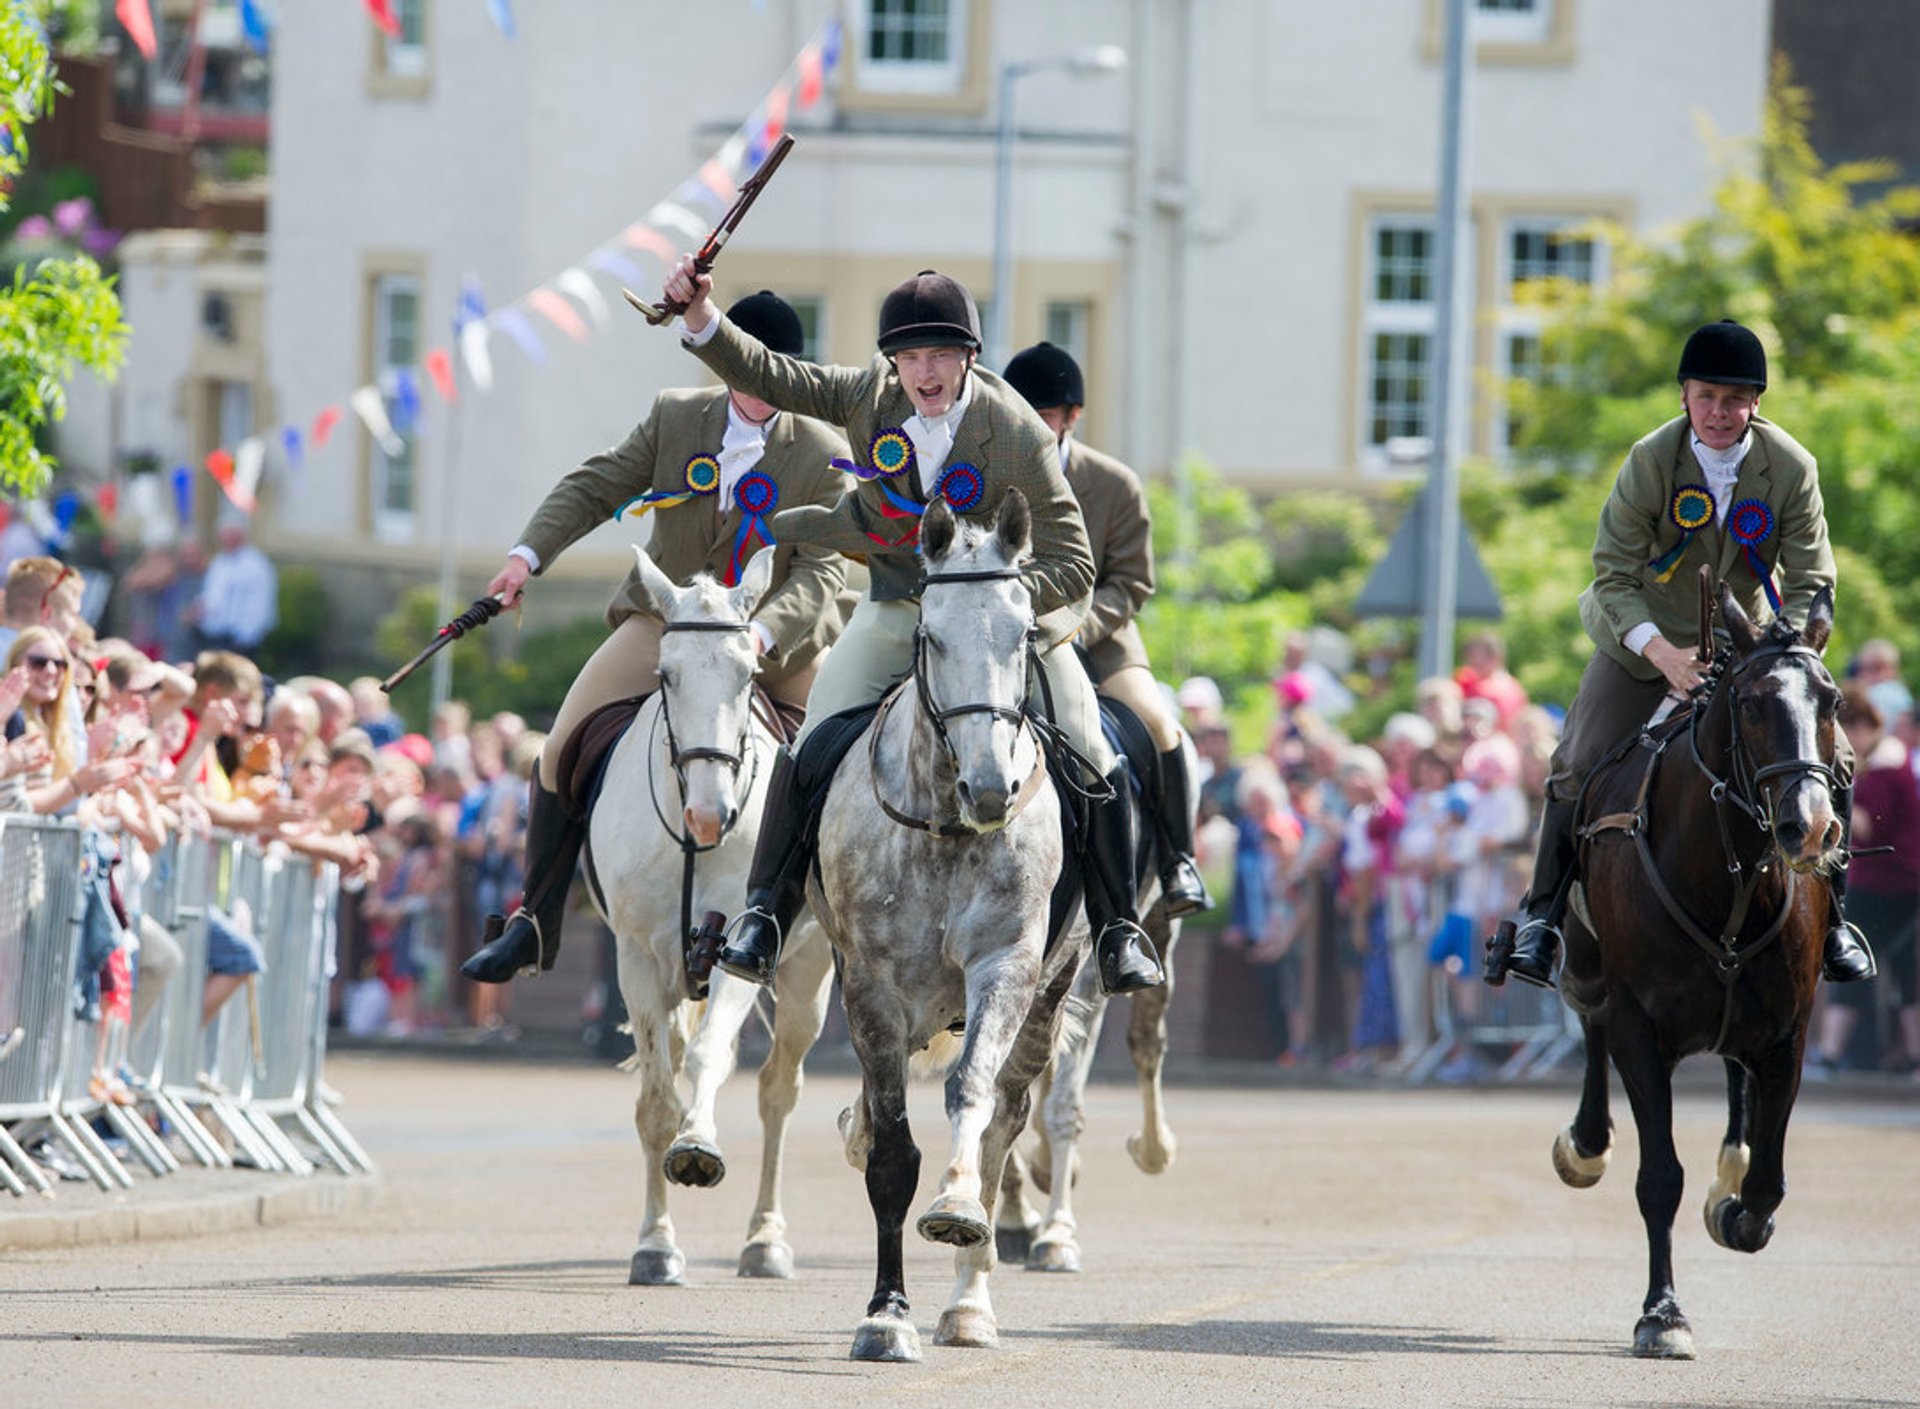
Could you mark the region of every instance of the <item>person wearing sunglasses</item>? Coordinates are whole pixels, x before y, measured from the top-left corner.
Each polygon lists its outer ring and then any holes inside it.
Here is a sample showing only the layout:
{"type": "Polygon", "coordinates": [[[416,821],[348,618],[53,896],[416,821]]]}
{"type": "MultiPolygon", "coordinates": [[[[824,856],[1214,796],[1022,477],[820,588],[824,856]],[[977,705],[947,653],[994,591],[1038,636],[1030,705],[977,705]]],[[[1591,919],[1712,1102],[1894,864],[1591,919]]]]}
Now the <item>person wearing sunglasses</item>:
{"type": "Polygon", "coordinates": [[[31,811],[43,814],[65,812],[86,796],[124,781],[134,765],[127,759],[106,759],[82,764],[84,742],[75,726],[72,704],[72,662],[63,637],[47,626],[29,626],[18,633],[7,654],[7,669],[25,668],[25,685],[20,703],[6,725],[8,740],[34,735],[44,740],[47,755],[43,763],[24,775],[25,801],[31,811]]]}

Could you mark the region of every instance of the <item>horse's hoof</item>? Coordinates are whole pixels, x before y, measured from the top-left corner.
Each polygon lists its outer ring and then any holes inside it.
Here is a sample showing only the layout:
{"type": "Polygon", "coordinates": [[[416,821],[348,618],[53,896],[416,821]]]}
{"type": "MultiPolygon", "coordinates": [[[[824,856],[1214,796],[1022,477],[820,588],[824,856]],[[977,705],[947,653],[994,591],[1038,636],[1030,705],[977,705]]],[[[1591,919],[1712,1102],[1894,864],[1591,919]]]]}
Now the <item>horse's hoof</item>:
{"type": "Polygon", "coordinates": [[[1724,1144],[1721,1148],[1716,1163],[1716,1174],[1707,1194],[1703,1210],[1707,1230],[1715,1242],[1725,1246],[1718,1223],[1722,1203],[1737,1198],[1750,1162],[1750,1148],[1743,1144],[1724,1144]]]}
{"type": "Polygon", "coordinates": [[[1573,1188],[1588,1188],[1598,1183],[1606,1171],[1611,1157],[1611,1143],[1595,1156],[1583,1156],[1578,1152],[1570,1124],[1556,1135],[1552,1150],[1552,1165],[1563,1183],[1573,1188]]]}
{"type": "Polygon", "coordinates": [[[1010,1263],[1023,1263],[1028,1260],[1033,1244],[1033,1229],[1002,1226],[995,1229],[996,1254],[1000,1261],[1010,1263]]]}
{"type": "Polygon", "coordinates": [[[738,1276],[745,1278],[778,1279],[785,1280],[793,1279],[795,1275],[793,1254],[790,1246],[783,1242],[751,1243],[743,1247],[738,1266],[738,1276]]]}
{"type": "Polygon", "coordinates": [[[663,1158],[663,1171],[668,1182],[686,1186],[706,1188],[716,1186],[723,1180],[726,1168],[724,1157],[719,1149],[696,1139],[674,1143],[663,1158]]]}
{"type": "Polygon", "coordinates": [[[666,1250],[643,1248],[633,1254],[630,1265],[629,1285],[676,1286],[684,1284],[685,1270],[684,1255],[677,1249],[666,1250]]]}
{"type": "Polygon", "coordinates": [[[1126,1142],[1126,1149],[1138,1169],[1148,1175],[1159,1175],[1174,1161],[1177,1151],[1177,1142],[1170,1131],[1163,1129],[1155,1140],[1148,1140],[1144,1132],[1131,1135],[1126,1142]]]}
{"type": "Polygon", "coordinates": [[[1035,1244],[1026,1260],[1026,1268],[1031,1271],[1054,1273],[1079,1273],[1082,1269],[1080,1252],[1076,1244],[1069,1240],[1052,1240],[1035,1244]]]}
{"type": "Polygon", "coordinates": [[[921,1236],[930,1241],[945,1243],[961,1248],[973,1248],[988,1242],[994,1233],[982,1206],[975,1200],[947,1196],[937,1200],[931,1209],[920,1217],[916,1226],[921,1236]]]}
{"type": "Polygon", "coordinates": [[[1725,1249],[1751,1254],[1762,1250],[1771,1239],[1775,1225],[1771,1216],[1760,1222],[1748,1221],[1747,1231],[1743,1237],[1742,1219],[1746,1211],[1738,1197],[1729,1195],[1708,1206],[1705,1212],[1706,1228],[1714,1242],[1725,1249]]]}
{"type": "Polygon", "coordinates": [[[1695,1356],[1694,1344],[1689,1324],[1676,1308],[1670,1312],[1657,1312],[1645,1314],[1636,1325],[1633,1354],[1641,1358],[1692,1360],[1695,1356]]]}
{"type": "Polygon", "coordinates": [[[851,1105],[842,1109],[837,1118],[836,1124],[842,1139],[845,1156],[850,1166],[857,1171],[865,1173],[871,1140],[866,1138],[863,1126],[858,1125],[855,1110],[851,1105]]]}
{"type": "Polygon", "coordinates": [[[918,1362],[922,1358],[916,1329],[909,1319],[885,1315],[876,1315],[865,1318],[857,1327],[849,1358],[857,1360],[881,1362],[918,1362]]]}
{"type": "Polygon", "coordinates": [[[1723,1195],[1716,1200],[1711,1190],[1704,1211],[1705,1224],[1712,1241],[1723,1248],[1734,1250],[1733,1244],[1729,1240],[1728,1226],[1732,1218],[1736,1217],[1740,1208],[1737,1196],[1723,1195]]]}
{"type": "Polygon", "coordinates": [[[945,1308],[939,1319],[934,1338],[936,1345],[974,1348],[994,1348],[998,1346],[997,1324],[990,1310],[982,1307],[962,1305],[945,1308]]]}

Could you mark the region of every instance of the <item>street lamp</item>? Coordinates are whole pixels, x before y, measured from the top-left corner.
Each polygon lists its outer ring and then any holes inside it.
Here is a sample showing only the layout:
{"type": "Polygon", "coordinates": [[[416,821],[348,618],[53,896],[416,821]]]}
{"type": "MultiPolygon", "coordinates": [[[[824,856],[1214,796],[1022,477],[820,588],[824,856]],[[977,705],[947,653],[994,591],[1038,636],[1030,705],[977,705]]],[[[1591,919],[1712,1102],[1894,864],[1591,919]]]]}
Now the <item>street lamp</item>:
{"type": "Polygon", "coordinates": [[[996,161],[995,214],[991,302],[985,361],[996,370],[1004,368],[1010,352],[1008,344],[1012,301],[1011,245],[1012,161],[1015,138],[1014,115],[1014,85],[1018,79],[1045,70],[1061,70],[1083,76],[1116,72],[1126,67],[1127,51],[1118,45],[1103,45],[1066,54],[1007,62],[999,68],[996,161]]]}

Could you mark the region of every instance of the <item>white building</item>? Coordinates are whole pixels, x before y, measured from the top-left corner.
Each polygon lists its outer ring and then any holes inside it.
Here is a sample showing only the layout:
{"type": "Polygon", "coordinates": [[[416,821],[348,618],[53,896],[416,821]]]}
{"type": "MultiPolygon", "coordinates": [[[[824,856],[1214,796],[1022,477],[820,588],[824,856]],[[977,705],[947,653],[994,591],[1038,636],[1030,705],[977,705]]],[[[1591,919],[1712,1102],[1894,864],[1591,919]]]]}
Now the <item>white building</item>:
{"type": "MultiPolygon", "coordinates": [[[[843,57],[820,102],[789,119],[800,144],[718,267],[724,297],[768,286],[804,304],[823,360],[864,362],[883,292],[916,269],[937,266],[990,297],[999,66],[1114,43],[1130,55],[1125,72],[1084,76],[1047,68],[1017,82],[1012,347],[1049,335],[1080,354],[1089,376],[1087,438],[1160,475],[1189,451],[1261,490],[1299,483],[1366,485],[1386,472],[1384,441],[1421,432],[1432,323],[1432,210],[1438,161],[1442,0],[845,0],[843,57]]],[[[270,437],[450,339],[460,280],[472,272],[498,306],[566,271],[669,195],[752,114],[835,7],[829,0],[521,0],[512,42],[470,0],[395,0],[407,38],[385,39],[357,5],[280,5],[274,57],[272,200],[256,431],[270,437]]],[[[1470,0],[1482,13],[1470,132],[1478,451],[1498,452],[1503,432],[1493,375],[1526,365],[1535,348],[1512,285],[1539,272],[1605,277],[1606,245],[1557,235],[1596,215],[1648,231],[1703,212],[1716,175],[1707,133],[1744,140],[1758,133],[1768,69],[1769,5],[1734,0],[1470,0]]],[[[297,476],[274,454],[263,487],[262,538],[282,559],[317,561],[362,623],[404,583],[429,579],[450,533],[468,595],[493,569],[552,480],[629,430],[659,388],[706,379],[668,331],[646,327],[599,274],[614,320],[581,344],[534,315],[544,366],[494,332],[495,386],[447,411],[417,370],[424,415],[401,456],[387,457],[351,418],[297,476]]],[[[628,529],[605,528],[560,561],[539,593],[549,613],[595,605],[623,567],[628,529]]],[[[162,454],[200,459],[222,417],[201,413],[162,454]]],[[[658,260],[633,251],[648,295],[657,294],[658,260]]],[[[175,397],[174,406],[222,406],[202,392],[175,397]]]]}

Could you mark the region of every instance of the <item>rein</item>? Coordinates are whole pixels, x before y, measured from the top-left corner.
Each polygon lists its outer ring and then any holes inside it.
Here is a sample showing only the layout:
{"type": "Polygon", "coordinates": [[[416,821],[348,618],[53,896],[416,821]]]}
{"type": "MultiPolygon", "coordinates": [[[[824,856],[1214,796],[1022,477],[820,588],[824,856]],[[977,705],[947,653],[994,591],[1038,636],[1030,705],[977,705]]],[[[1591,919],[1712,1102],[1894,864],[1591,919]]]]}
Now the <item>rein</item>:
{"type": "Polygon", "coordinates": [[[1752,654],[1728,670],[1718,666],[1709,672],[1708,696],[1691,710],[1685,726],[1692,764],[1706,779],[1729,877],[1735,878],[1733,904],[1716,939],[1685,910],[1662,874],[1648,842],[1651,795],[1659,763],[1681,732],[1676,726],[1659,733],[1644,728],[1634,743],[1646,756],[1632,811],[1604,815],[1576,830],[1583,843],[1611,829],[1625,832],[1632,842],[1652,890],[1671,920],[1711,959],[1724,992],[1723,1016],[1712,1050],[1721,1051],[1733,1019],[1733,988],[1747,964],[1782,934],[1795,904],[1799,873],[1788,867],[1780,909],[1759,935],[1743,944],[1738,941],[1763,878],[1772,870],[1773,813],[1779,799],[1810,778],[1818,777],[1835,791],[1841,785],[1832,767],[1818,760],[1798,759],[1754,768],[1743,744],[1737,720],[1738,679],[1754,667],[1792,656],[1821,665],[1818,653],[1796,642],[1775,644],[1752,654]],[[1707,761],[1701,747],[1701,727],[1717,699],[1725,698],[1729,730],[1729,777],[1722,777],[1707,761]],[[1733,827],[1736,813],[1750,821],[1770,845],[1749,871],[1741,859],[1733,827]],[[1780,776],[1793,779],[1777,798],[1766,784],[1780,776]]]}

